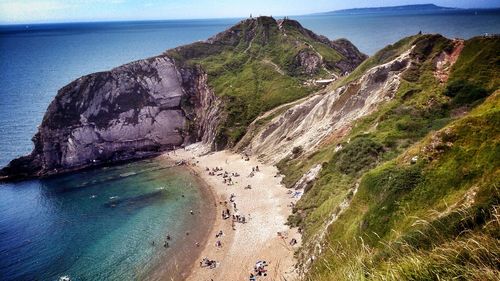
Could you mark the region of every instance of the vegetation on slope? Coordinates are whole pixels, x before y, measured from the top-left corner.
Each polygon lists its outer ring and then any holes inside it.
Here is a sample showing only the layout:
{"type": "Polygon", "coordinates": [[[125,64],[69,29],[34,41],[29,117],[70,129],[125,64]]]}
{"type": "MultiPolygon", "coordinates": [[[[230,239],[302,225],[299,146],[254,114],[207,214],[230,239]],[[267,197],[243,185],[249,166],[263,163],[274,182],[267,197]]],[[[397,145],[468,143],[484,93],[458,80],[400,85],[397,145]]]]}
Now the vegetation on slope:
{"type": "Polygon", "coordinates": [[[365,174],[361,179],[358,192],[347,209],[329,230],[326,240],[328,251],[313,268],[309,278],[313,280],[375,279],[406,280],[422,280],[449,279],[459,277],[464,280],[496,280],[500,271],[498,261],[500,257],[500,222],[499,218],[500,190],[500,128],[500,92],[496,92],[483,106],[479,107],[466,117],[453,122],[440,131],[432,134],[397,158],[381,165],[365,174]],[[418,161],[412,165],[410,158],[418,156],[418,161]]]}
{"type": "Polygon", "coordinates": [[[269,17],[261,17],[244,20],[227,31],[219,34],[205,42],[200,42],[168,51],[169,56],[184,64],[201,65],[208,75],[208,81],[215,94],[224,100],[225,122],[219,126],[216,143],[218,147],[233,146],[244,134],[247,127],[258,115],[279,105],[298,99],[319,89],[310,79],[330,77],[332,72],[338,74],[354,69],[365,57],[353,45],[344,41],[330,41],[324,37],[319,36],[304,28],[297,22],[292,20],[277,21],[269,17]]]}
{"type": "Polygon", "coordinates": [[[500,273],[498,261],[500,256],[498,206],[499,147],[499,92],[483,101],[499,87],[499,60],[497,52],[500,45],[500,38],[475,38],[468,40],[458,60],[453,67],[447,83],[440,83],[434,74],[436,62],[440,53],[453,51],[454,42],[438,35],[425,35],[406,38],[380,51],[338,84],[356,80],[370,67],[382,63],[413,46],[412,55],[416,62],[405,72],[396,98],[383,106],[376,112],[356,122],[349,135],[339,142],[328,144],[307,158],[287,159],[278,164],[286,176],[286,184],[290,186],[315,163],[324,163],[319,177],[298,203],[289,222],[304,229],[305,248],[301,250],[303,260],[312,253],[312,249],[321,232],[326,230],[322,245],[327,251],[315,260],[307,276],[307,280],[357,280],[361,279],[420,280],[447,279],[458,276],[464,279],[489,280],[500,273]],[[352,200],[350,206],[343,212],[339,206],[344,200],[352,200]],[[464,116],[467,110],[481,104],[469,114],[464,116]],[[335,152],[338,143],[343,144],[343,149],[335,152]],[[325,230],[324,225],[328,221],[334,222],[325,230]],[[337,221],[332,220],[334,214],[339,215],[337,221]]]}

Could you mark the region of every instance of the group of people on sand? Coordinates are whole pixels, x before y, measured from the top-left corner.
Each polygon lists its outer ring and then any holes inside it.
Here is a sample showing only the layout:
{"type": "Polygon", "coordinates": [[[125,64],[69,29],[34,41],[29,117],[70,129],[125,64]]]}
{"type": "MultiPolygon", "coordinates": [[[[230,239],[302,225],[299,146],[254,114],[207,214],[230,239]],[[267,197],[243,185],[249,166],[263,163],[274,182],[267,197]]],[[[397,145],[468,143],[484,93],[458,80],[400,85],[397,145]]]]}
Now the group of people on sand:
{"type": "Polygon", "coordinates": [[[211,169],[207,167],[204,169],[209,172],[207,173],[211,176],[222,176],[223,180],[223,183],[229,185],[234,185],[234,180],[233,182],[232,177],[237,177],[241,176],[236,172],[233,172],[229,173],[228,171],[224,171],[222,167],[216,167],[211,169]]]}
{"type": "Polygon", "coordinates": [[[210,176],[221,175],[222,175],[222,173],[216,174],[220,171],[222,171],[222,168],[217,167],[210,169],[207,167],[206,166],[206,171],[208,171],[210,176]]]}
{"type": "MultiPolygon", "coordinates": [[[[285,242],[288,238],[288,233],[286,232],[277,232],[278,237],[284,240],[285,242]]],[[[290,246],[293,246],[297,244],[298,243],[297,239],[293,238],[292,238],[289,243],[290,246]]]]}
{"type": "Polygon", "coordinates": [[[203,261],[200,261],[200,267],[207,267],[211,269],[213,269],[217,267],[217,262],[215,260],[211,260],[206,257],[201,260],[203,261]]]}
{"type": "Polygon", "coordinates": [[[252,171],[249,175],[248,177],[252,177],[254,176],[256,172],[260,172],[259,166],[258,165],[254,167],[252,167],[252,171]]]}
{"type": "Polygon", "coordinates": [[[266,266],[267,268],[268,264],[266,261],[259,261],[255,264],[254,268],[254,272],[250,273],[249,280],[250,281],[255,281],[257,280],[257,276],[267,276],[267,271],[266,266]]]}
{"type": "Polygon", "coordinates": [[[246,217],[241,215],[233,215],[233,222],[244,223],[246,223],[246,217]]]}
{"type": "Polygon", "coordinates": [[[224,209],[226,210],[222,210],[222,218],[225,220],[231,217],[231,214],[229,209],[224,209]]]}
{"type": "Polygon", "coordinates": [[[234,181],[233,183],[232,178],[227,175],[227,173],[226,171],[223,177],[223,183],[229,185],[234,185],[234,181]]]}

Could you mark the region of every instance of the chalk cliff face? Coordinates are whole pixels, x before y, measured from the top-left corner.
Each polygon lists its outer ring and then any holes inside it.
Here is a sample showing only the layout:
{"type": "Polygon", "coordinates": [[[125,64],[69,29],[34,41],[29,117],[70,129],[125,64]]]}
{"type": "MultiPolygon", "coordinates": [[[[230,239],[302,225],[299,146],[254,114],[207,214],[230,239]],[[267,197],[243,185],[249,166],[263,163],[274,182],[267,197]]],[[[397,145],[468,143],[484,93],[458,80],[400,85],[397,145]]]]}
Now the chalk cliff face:
{"type": "Polygon", "coordinates": [[[49,106],[37,133],[33,138],[35,148],[31,154],[14,160],[0,172],[0,179],[8,179],[51,175],[92,166],[142,158],[201,140],[210,150],[223,149],[232,145],[231,138],[237,139],[246,126],[267,106],[273,106],[290,101],[317,90],[316,86],[305,81],[334,73],[336,77],[352,70],[367,57],[346,40],[331,41],[304,28],[297,21],[260,17],[255,19],[247,19],[207,40],[169,50],[162,55],[134,62],[106,71],[83,76],[62,88],[49,106]],[[248,78],[249,72],[257,83],[240,83],[248,78]],[[227,80],[232,78],[233,82],[228,84],[227,80]],[[262,85],[253,89],[254,84],[262,85]],[[271,104],[268,99],[273,96],[271,104]]]}
{"type": "Polygon", "coordinates": [[[274,118],[257,132],[251,132],[245,137],[237,148],[253,155],[258,155],[260,159],[270,162],[275,163],[288,156],[292,156],[294,148],[299,148],[304,151],[311,152],[327,138],[335,137],[341,138],[349,131],[354,121],[373,112],[383,102],[394,98],[395,93],[399,86],[402,73],[411,65],[411,49],[385,64],[376,66],[368,70],[362,77],[344,86],[315,95],[297,104],[274,118]]]}

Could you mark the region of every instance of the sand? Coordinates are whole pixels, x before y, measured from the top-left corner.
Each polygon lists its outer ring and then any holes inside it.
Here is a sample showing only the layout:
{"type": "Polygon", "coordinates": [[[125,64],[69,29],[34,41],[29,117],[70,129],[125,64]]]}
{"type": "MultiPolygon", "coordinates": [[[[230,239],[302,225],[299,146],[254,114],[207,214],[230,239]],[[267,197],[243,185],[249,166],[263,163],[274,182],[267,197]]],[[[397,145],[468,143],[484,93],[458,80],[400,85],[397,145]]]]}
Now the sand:
{"type": "Polygon", "coordinates": [[[293,197],[289,190],[280,184],[282,177],[275,177],[278,172],[276,167],[260,163],[253,158],[246,162],[242,155],[227,151],[222,151],[200,156],[202,149],[199,145],[193,145],[186,148],[166,153],[162,157],[178,161],[184,160],[188,162],[188,166],[196,172],[207,184],[211,188],[217,204],[217,213],[213,228],[198,258],[198,262],[192,266],[187,280],[198,281],[225,281],[248,280],[256,262],[263,259],[270,265],[265,268],[269,271],[267,276],[258,277],[257,280],[296,280],[295,261],[292,254],[300,245],[300,236],[295,229],[291,229],[285,225],[287,218],[291,213],[290,202],[294,203],[299,199],[293,197]],[[235,195],[234,201],[236,205],[238,214],[246,217],[246,223],[234,223],[234,231],[232,227],[232,219],[222,220],[222,210],[229,208],[232,216],[235,210],[229,199],[231,194],[235,195]],[[239,177],[231,177],[235,185],[224,184],[222,176],[210,176],[205,167],[211,168],[219,167],[230,173],[239,173],[239,177]],[[217,261],[217,268],[199,267],[203,257],[217,261]],[[260,172],[256,172],[253,177],[248,177],[254,166],[259,166],[260,172]],[[298,242],[295,246],[290,246],[289,242],[294,237],[298,242]],[[224,234],[221,238],[214,237],[221,229],[224,234]],[[215,247],[216,240],[221,240],[222,247],[215,247]],[[277,232],[283,233],[286,238],[280,237],[277,232]],[[251,189],[244,189],[246,185],[251,185],[251,189]],[[228,201],[226,206],[223,201],[228,201]]]}

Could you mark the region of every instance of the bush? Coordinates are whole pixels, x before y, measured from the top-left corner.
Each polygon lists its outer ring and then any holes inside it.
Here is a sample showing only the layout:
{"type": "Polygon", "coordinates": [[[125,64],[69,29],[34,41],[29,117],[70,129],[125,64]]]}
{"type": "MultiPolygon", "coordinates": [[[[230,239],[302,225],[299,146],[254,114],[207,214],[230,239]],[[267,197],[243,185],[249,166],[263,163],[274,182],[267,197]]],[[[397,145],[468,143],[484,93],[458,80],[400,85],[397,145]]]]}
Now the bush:
{"type": "Polygon", "coordinates": [[[471,104],[476,101],[484,98],[488,96],[488,91],[481,87],[468,83],[465,81],[457,81],[450,83],[447,87],[445,91],[445,95],[452,98],[451,103],[455,105],[461,106],[462,105],[471,104]]]}
{"type": "Polygon", "coordinates": [[[338,170],[345,174],[355,174],[361,171],[366,170],[374,166],[377,162],[379,154],[383,151],[383,146],[379,143],[366,136],[361,136],[354,139],[338,152],[334,160],[335,166],[338,170]]]}

